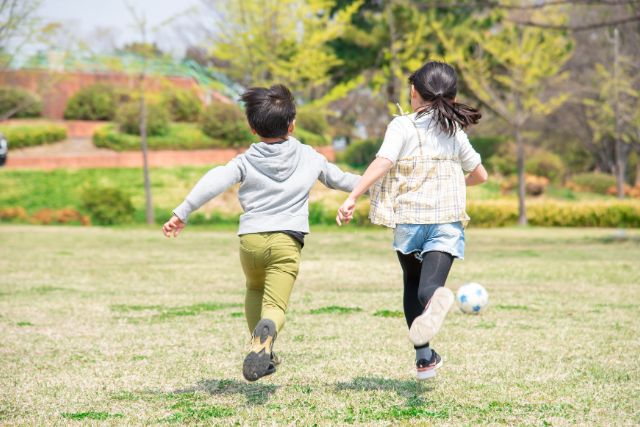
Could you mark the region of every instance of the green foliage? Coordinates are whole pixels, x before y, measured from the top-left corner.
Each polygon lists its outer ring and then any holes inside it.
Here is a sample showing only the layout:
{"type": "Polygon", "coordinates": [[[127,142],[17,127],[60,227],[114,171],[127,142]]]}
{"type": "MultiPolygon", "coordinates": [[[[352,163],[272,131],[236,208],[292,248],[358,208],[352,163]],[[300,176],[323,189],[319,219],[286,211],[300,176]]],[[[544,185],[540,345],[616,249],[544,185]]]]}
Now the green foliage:
{"type": "Polygon", "coordinates": [[[470,137],[470,141],[475,150],[480,154],[482,159],[483,163],[489,160],[507,140],[507,138],[503,136],[474,136],[470,137]]]}
{"type": "Polygon", "coordinates": [[[113,120],[116,113],[118,98],[116,90],[112,85],[102,83],[98,83],[79,89],[68,101],[64,113],[64,118],[70,120],[113,120]]]}
{"type": "Polygon", "coordinates": [[[94,222],[101,225],[109,225],[126,223],[131,221],[134,210],[134,208],[129,197],[123,192],[117,188],[103,187],[95,186],[97,187],[89,187],[85,188],[81,195],[81,200],[83,208],[89,212],[94,222]]]}
{"type": "MultiPolygon", "coordinates": [[[[614,227],[631,228],[640,227],[640,203],[635,201],[599,202],[587,202],[577,203],[544,201],[546,202],[531,203],[528,210],[528,219],[530,224],[536,226],[583,227],[614,227]]],[[[483,227],[498,227],[516,225],[518,218],[518,207],[516,201],[485,201],[468,203],[467,211],[472,219],[469,225],[483,227]]]]}
{"type": "Polygon", "coordinates": [[[193,90],[177,88],[172,88],[171,90],[164,93],[163,96],[163,104],[165,104],[169,111],[173,121],[184,122],[197,122],[203,109],[202,103],[197,93],[193,90]]]}
{"type": "Polygon", "coordinates": [[[298,109],[296,116],[296,125],[304,129],[309,132],[319,135],[324,135],[329,131],[329,126],[325,114],[322,110],[311,107],[303,107],[298,109]]]}
{"type": "MultiPolygon", "coordinates": [[[[177,149],[190,150],[196,149],[221,148],[227,146],[224,141],[213,139],[204,134],[196,124],[184,123],[170,123],[166,134],[158,136],[149,136],[147,140],[149,150],[177,149]]],[[[140,150],[140,139],[139,135],[130,135],[119,131],[117,127],[113,125],[107,125],[97,130],[93,136],[93,141],[95,146],[103,148],[107,148],[118,151],[140,150]]]]}
{"type": "Polygon", "coordinates": [[[566,171],[564,163],[561,157],[549,151],[541,149],[537,149],[532,155],[528,156],[525,165],[525,170],[527,173],[548,178],[552,182],[558,183],[564,176],[566,171]]]}
{"type": "Polygon", "coordinates": [[[66,139],[67,135],[67,129],[63,126],[44,122],[42,123],[33,123],[21,125],[8,125],[0,126],[0,132],[4,135],[8,142],[10,148],[20,148],[40,145],[60,141],[66,139]]]}
{"type": "Polygon", "coordinates": [[[365,140],[355,141],[350,144],[340,156],[340,160],[354,167],[362,167],[367,166],[370,162],[374,160],[376,154],[380,148],[382,141],[374,139],[369,139],[365,140]]]}
{"type": "Polygon", "coordinates": [[[331,13],[338,0],[285,0],[277,2],[265,2],[261,0],[246,0],[242,2],[228,2],[220,12],[219,18],[216,24],[219,30],[213,48],[213,56],[228,63],[224,70],[229,77],[246,85],[264,86],[279,82],[289,86],[294,92],[303,94],[306,99],[326,91],[330,80],[330,71],[341,63],[327,44],[347,31],[351,17],[363,2],[360,0],[336,12],[331,13]]]}
{"type": "Polygon", "coordinates": [[[42,103],[39,97],[21,88],[12,86],[2,86],[0,89],[0,116],[13,111],[16,111],[8,117],[13,118],[28,118],[39,117],[42,113],[42,103]]]}
{"type": "Polygon", "coordinates": [[[62,413],[62,417],[66,419],[74,420],[78,421],[83,420],[95,420],[102,421],[106,420],[110,418],[122,418],[124,415],[117,413],[113,414],[106,412],[102,412],[91,411],[87,412],[80,412],[70,413],[66,412],[62,413]]]}
{"type": "Polygon", "coordinates": [[[219,102],[214,102],[206,108],[202,114],[200,121],[201,128],[204,133],[210,137],[224,142],[224,146],[231,147],[236,147],[247,146],[255,139],[251,133],[244,114],[239,107],[234,104],[223,103],[219,102]]]}
{"type": "Polygon", "coordinates": [[[572,188],[578,191],[587,191],[602,194],[607,194],[608,189],[616,185],[616,180],[614,176],[598,172],[592,172],[590,173],[585,173],[573,175],[570,180],[570,184],[572,188]]]}
{"type": "Polygon", "coordinates": [[[314,133],[300,127],[296,127],[294,133],[295,137],[305,144],[313,146],[322,146],[329,145],[331,141],[326,137],[326,136],[314,133]]]}
{"type": "MultiPolygon", "coordinates": [[[[120,106],[117,112],[116,120],[122,132],[132,135],[140,135],[140,103],[137,101],[130,101],[120,106]]],[[[147,136],[157,136],[166,135],[169,130],[169,113],[165,107],[158,103],[147,104],[147,136]]]]}

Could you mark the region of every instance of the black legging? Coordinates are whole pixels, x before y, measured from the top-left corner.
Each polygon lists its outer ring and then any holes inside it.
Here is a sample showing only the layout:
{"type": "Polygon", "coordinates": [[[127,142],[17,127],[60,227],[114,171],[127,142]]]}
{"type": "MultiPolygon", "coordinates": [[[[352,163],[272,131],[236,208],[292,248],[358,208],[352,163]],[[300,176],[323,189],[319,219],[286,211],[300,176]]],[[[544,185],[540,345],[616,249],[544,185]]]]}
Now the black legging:
{"type": "Polygon", "coordinates": [[[424,311],[426,305],[433,295],[437,288],[444,285],[452,265],[454,259],[452,255],[444,252],[433,251],[425,253],[422,262],[415,258],[414,254],[407,255],[397,252],[400,263],[403,271],[404,291],[403,299],[405,319],[409,328],[414,319],[424,311]]]}

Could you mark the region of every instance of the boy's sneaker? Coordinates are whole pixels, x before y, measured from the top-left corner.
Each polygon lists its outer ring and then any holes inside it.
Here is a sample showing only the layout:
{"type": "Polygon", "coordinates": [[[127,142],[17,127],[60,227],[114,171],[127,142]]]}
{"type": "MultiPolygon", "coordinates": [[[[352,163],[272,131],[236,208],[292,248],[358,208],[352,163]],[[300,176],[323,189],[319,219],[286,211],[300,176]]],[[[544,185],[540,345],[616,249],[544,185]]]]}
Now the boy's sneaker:
{"type": "Polygon", "coordinates": [[[435,352],[435,350],[432,350],[432,355],[430,359],[431,360],[421,359],[416,362],[416,378],[419,380],[425,380],[436,377],[436,370],[442,366],[442,360],[440,355],[435,352]]]}
{"type": "Polygon", "coordinates": [[[262,319],[257,325],[253,333],[252,338],[251,348],[244,361],[243,368],[243,374],[246,380],[251,381],[255,381],[262,377],[269,375],[275,372],[275,364],[276,358],[272,356],[272,347],[277,334],[275,323],[269,319],[262,319]]]}
{"type": "Polygon", "coordinates": [[[432,297],[424,311],[421,315],[414,319],[409,331],[409,339],[414,345],[419,347],[428,343],[437,333],[440,329],[447,314],[454,302],[454,296],[452,291],[444,287],[439,287],[434,293],[432,297]]]}

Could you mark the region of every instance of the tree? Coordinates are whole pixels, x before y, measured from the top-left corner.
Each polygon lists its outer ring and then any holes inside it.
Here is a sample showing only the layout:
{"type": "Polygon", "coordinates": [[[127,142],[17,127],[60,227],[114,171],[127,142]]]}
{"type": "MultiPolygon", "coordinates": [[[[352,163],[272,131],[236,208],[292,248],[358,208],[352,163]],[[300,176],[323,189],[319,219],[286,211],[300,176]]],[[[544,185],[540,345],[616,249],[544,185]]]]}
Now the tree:
{"type": "Polygon", "coordinates": [[[507,123],[512,130],[517,149],[518,191],[519,203],[519,223],[525,225],[527,221],[525,204],[524,149],[523,131],[531,118],[537,115],[548,115],[560,106],[567,98],[567,93],[554,93],[548,89],[566,77],[561,68],[571,55],[572,45],[570,38],[565,33],[516,24],[504,18],[504,12],[496,11],[490,15],[471,18],[491,22],[491,26],[484,31],[469,32],[462,26],[448,27],[446,21],[438,20],[431,23],[446,51],[446,58],[455,64],[462,73],[465,84],[478,100],[507,123]]]}
{"type": "Polygon", "coordinates": [[[284,0],[280,1],[242,0],[226,3],[223,10],[215,0],[205,0],[214,14],[216,31],[209,33],[213,56],[224,65],[220,70],[236,81],[244,85],[270,85],[275,81],[285,84],[305,100],[318,99],[329,91],[330,76],[329,71],[341,63],[327,44],[343,34],[347,28],[352,14],[358,9],[363,0],[356,1],[348,7],[333,14],[329,13],[337,1],[333,0],[284,0]]]}

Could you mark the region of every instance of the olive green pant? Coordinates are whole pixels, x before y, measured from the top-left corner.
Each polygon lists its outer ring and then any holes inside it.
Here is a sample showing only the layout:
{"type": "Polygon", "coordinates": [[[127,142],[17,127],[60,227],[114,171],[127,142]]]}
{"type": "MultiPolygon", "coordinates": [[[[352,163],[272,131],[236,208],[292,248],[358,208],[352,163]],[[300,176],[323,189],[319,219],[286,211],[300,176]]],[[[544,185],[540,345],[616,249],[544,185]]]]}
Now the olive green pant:
{"type": "Polygon", "coordinates": [[[240,237],[240,258],[246,281],[245,314],[250,333],[254,330],[260,319],[267,318],[274,322],[278,331],[283,327],[285,320],[285,314],[293,286],[299,270],[301,246],[295,239],[288,235],[280,232],[246,234],[240,237]]]}

